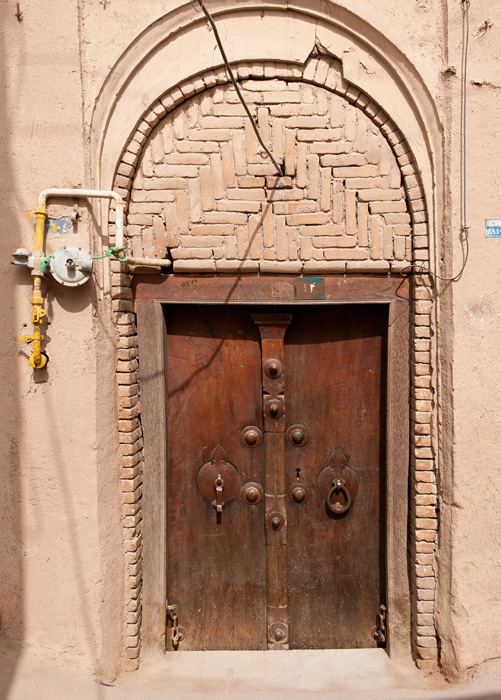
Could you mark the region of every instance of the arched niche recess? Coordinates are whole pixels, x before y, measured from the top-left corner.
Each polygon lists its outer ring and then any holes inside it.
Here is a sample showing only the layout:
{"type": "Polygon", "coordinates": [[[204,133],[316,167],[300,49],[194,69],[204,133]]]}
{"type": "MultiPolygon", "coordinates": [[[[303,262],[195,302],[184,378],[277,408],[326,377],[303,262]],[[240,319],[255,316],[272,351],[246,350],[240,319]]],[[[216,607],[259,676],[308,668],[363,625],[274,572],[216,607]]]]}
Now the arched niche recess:
{"type": "MultiPolygon", "coordinates": [[[[322,2],[308,2],[288,10],[274,4],[225,7],[223,3],[214,3],[211,9],[227,41],[228,55],[240,78],[274,79],[291,70],[296,81],[330,90],[366,115],[386,139],[402,171],[402,185],[416,234],[416,225],[423,227],[428,236],[426,250],[420,259],[428,261],[435,256],[434,233],[440,223],[441,186],[440,127],[436,111],[425,85],[410,62],[376,30],[346,9],[322,2]],[[266,12],[266,32],[263,32],[263,8],[266,12]]],[[[214,39],[203,20],[189,3],[159,19],[135,39],[110,73],[100,93],[92,119],[91,162],[95,187],[121,189],[127,199],[134,176],[135,169],[152,132],[166,115],[196,95],[219,85],[227,85],[228,78],[214,49],[214,39]]],[[[131,571],[126,578],[126,630],[125,646],[130,660],[139,658],[141,619],[141,591],[136,584],[142,572],[140,544],[131,557],[128,541],[125,537],[131,571]]],[[[118,274],[114,287],[113,306],[121,338],[119,363],[129,361],[124,352],[134,345],[129,340],[134,334],[134,323],[127,315],[133,310],[129,286],[122,286],[118,274]]],[[[129,370],[122,366],[117,374],[131,425],[123,428],[125,434],[138,429],[137,445],[140,440],[140,426],[131,391],[122,387],[131,387],[135,367],[133,358],[129,370]]],[[[122,468],[131,471],[131,489],[141,489],[139,458],[126,460],[122,468]]],[[[146,617],[145,637],[154,647],[158,621],[150,608],[146,617]]],[[[414,326],[430,331],[430,309],[414,309],[414,326]]],[[[136,518],[139,496],[129,497],[123,500],[129,517],[136,518]]],[[[424,393],[432,388],[421,380],[432,373],[421,364],[416,388],[424,393]]],[[[424,646],[417,658],[429,661],[431,654],[424,646]]],[[[424,284],[421,300],[423,305],[430,301],[424,284]]],[[[418,647],[419,627],[414,627],[414,645],[418,647]]],[[[134,453],[141,455],[142,443],[134,453]]],[[[135,529],[133,539],[140,541],[135,529]]]]}

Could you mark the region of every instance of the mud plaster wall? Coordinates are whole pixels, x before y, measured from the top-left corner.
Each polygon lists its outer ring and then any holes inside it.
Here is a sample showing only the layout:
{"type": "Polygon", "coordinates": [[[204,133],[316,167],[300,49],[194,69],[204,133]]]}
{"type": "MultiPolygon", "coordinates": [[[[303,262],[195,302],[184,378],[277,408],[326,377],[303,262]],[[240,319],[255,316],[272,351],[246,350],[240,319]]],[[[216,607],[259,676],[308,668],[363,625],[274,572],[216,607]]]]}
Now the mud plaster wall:
{"type": "MultiPolygon", "coordinates": [[[[21,23],[15,16],[15,3],[1,4],[0,65],[2,88],[0,150],[3,166],[1,287],[3,332],[0,339],[4,361],[2,491],[2,568],[5,573],[1,612],[3,633],[27,643],[43,645],[113,676],[124,648],[122,630],[124,619],[122,513],[118,481],[122,465],[116,432],[117,402],[112,378],[117,360],[115,331],[111,323],[108,264],[97,264],[95,280],[75,294],[47,282],[50,326],[44,330],[51,363],[42,381],[34,377],[25,357],[29,349],[16,341],[29,317],[29,275],[9,264],[10,253],[20,245],[32,246],[34,208],[38,193],[48,186],[111,186],[112,178],[98,176],[100,156],[92,144],[100,98],[106,94],[107,79],[129,54],[166,16],[177,27],[195,17],[194,5],[173,0],[128,4],[98,0],[72,3],[23,1],[21,23]]],[[[499,542],[499,383],[499,241],[484,238],[484,218],[500,216],[499,79],[501,8],[495,1],[471,3],[468,144],[469,186],[467,196],[472,247],[467,267],[460,283],[439,286],[435,293],[439,334],[436,401],[440,520],[436,613],[442,662],[450,669],[462,669],[498,655],[501,647],[499,610],[501,553],[499,542]],[[485,488],[472,488],[472,473],[480,470],[485,488]]],[[[352,1],[306,2],[310,22],[288,14],[279,34],[266,15],[257,29],[249,9],[241,18],[235,4],[212,2],[211,10],[232,9],[235,19],[226,35],[230,60],[248,51],[254,60],[306,60],[318,35],[328,44],[328,33],[315,18],[329,16],[394,57],[395,80],[413,96],[424,86],[441,127],[429,131],[436,144],[428,150],[436,168],[427,205],[445,214],[430,261],[444,272],[458,271],[464,254],[460,239],[460,78],[462,23],[460,3],[359,1],[354,15],[352,1]],[[415,72],[402,71],[407,62],[415,72]]],[[[52,246],[77,241],[99,253],[102,209],[96,204],[87,209],[78,230],[48,242],[52,246]]],[[[341,46],[343,65],[356,84],[381,83],[379,68],[358,51],[341,46]]],[[[138,93],[120,116],[126,132],[110,157],[112,174],[135,123],[128,122],[129,113],[143,112],[152,102],[138,93]]],[[[181,54],[186,76],[197,74],[201,55],[209,66],[217,53],[212,40],[207,55],[201,50],[181,54]]],[[[396,101],[390,112],[404,131],[410,120],[396,101]]],[[[273,2],[275,11],[306,10],[300,2],[273,2]]],[[[50,203],[49,216],[69,214],[66,204],[50,203]]],[[[172,62],[165,80],[180,67],[172,62]]]]}
{"type": "MultiPolygon", "coordinates": [[[[192,272],[375,274],[398,273],[414,260],[428,265],[428,239],[424,195],[409,147],[391,119],[374,102],[343,79],[341,64],[323,56],[309,59],[302,68],[278,63],[245,63],[234,66],[246,97],[277,160],[284,163],[285,176],[278,178],[248,123],[224,70],[206,72],[176,87],[157,102],[139,124],[122,157],[114,184],[128,204],[127,229],[128,249],[138,256],[174,257],[174,272],[192,272]]],[[[431,431],[433,392],[431,382],[431,283],[420,275],[414,288],[412,344],[414,361],[411,394],[411,455],[409,561],[412,594],[413,646],[421,667],[436,662],[437,644],[434,622],[435,577],[433,568],[436,540],[436,484],[431,431]]],[[[131,286],[122,264],[115,263],[112,292],[119,339],[118,381],[120,396],[120,437],[125,461],[122,477],[125,549],[131,560],[126,585],[130,599],[127,604],[126,650],[131,659],[139,658],[142,615],[142,470],[155,468],[148,460],[148,445],[143,443],[140,415],[140,389],[131,286]]]]}
{"type": "MultiPolygon", "coordinates": [[[[465,668],[489,657],[500,657],[501,629],[497,613],[501,597],[500,538],[501,491],[499,449],[500,440],[499,353],[501,298],[499,287],[501,263],[501,240],[485,238],[485,219],[501,217],[501,177],[497,134],[501,125],[500,72],[501,7],[498,2],[482,2],[470,4],[470,36],[467,90],[467,222],[470,227],[470,256],[460,283],[442,286],[439,298],[441,305],[439,321],[444,335],[440,360],[442,403],[440,457],[441,527],[437,608],[437,621],[443,640],[442,654],[447,667],[465,668]],[[480,475],[485,486],[472,490],[471,483],[478,483],[475,475],[480,475]]],[[[452,76],[445,81],[444,96],[446,111],[452,117],[445,120],[445,152],[450,154],[446,227],[451,232],[450,243],[444,234],[442,252],[452,257],[450,269],[459,270],[463,260],[463,247],[460,243],[461,165],[460,137],[456,116],[460,111],[458,79],[452,76]]],[[[463,34],[461,17],[452,1],[448,6],[448,64],[460,67],[459,51],[463,34]]]]}
{"type": "MultiPolygon", "coordinates": [[[[21,643],[44,647],[84,665],[97,673],[111,673],[119,667],[123,621],[121,576],[123,568],[119,494],[117,490],[119,451],[116,430],[116,400],[114,382],[116,347],[108,302],[102,297],[100,279],[78,290],[64,289],[48,278],[44,285],[48,323],[43,325],[44,348],[50,359],[47,369],[35,375],[27,361],[31,346],[16,339],[30,333],[31,278],[28,269],[10,265],[10,254],[20,246],[33,247],[34,209],[39,192],[47,186],[61,184],[72,188],[87,184],[86,155],[82,134],[81,54],[79,48],[79,17],[74,3],[53,0],[45,5],[35,2],[22,3],[23,21],[16,19],[16,3],[1,3],[0,12],[0,158],[2,163],[1,308],[3,373],[0,525],[3,539],[1,552],[2,592],[0,607],[0,634],[21,643]]],[[[80,199],[81,222],[64,233],[50,230],[47,241],[48,252],[68,243],[91,247],[96,228],[96,212],[80,199]]],[[[49,201],[49,217],[69,216],[73,206],[58,200],[49,201]]]]}

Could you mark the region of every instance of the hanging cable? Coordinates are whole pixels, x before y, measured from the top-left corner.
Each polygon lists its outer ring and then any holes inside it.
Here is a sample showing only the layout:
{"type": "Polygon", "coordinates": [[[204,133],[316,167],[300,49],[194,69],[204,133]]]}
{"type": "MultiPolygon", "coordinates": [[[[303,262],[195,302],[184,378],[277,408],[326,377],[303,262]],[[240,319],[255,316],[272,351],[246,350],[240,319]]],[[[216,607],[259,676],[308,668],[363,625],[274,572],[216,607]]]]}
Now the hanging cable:
{"type": "Polygon", "coordinates": [[[268,155],[277,171],[277,174],[281,177],[284,175],[283,168],[279,165],[269,149],[265,144],[260,134],[258,126],[248,107],[237,83],[223,47],[219,34],[214,21],[211,15],[205,6],[202,0],[198,0],[200,6],[207,18],[214,32],[215,38],[223,59],[226,68],[230,77],[232,83],[243,106],[245,111],[249,118],[255,133],[262,147],[268,155]]]}
{"type": "Polygon", "coordinates": [[[464,260],[461,268],[457,274],[451,277],[445,277],[437,274],[426,267],[418,263],[412,264],[404,268],[401,274],[407,276],[413,269],[426,272],[430,274],[434,277],[444,281],[456,281],[462,274],[466,266],[469,254],[469,226],[467,226],[467,205],[466,201],[467,189],[466,142],[467,137],[466,130],[466,121],[467,101],[466,97],[467,79],[468,52],[469,34],[469,12],[470,0],[462,0],[464,7],[465,37],[463,56],[463,60],[462,111],[462,203],[462,214],[461,231],[464,236],[466,251],[465,249],[464,260]]]}

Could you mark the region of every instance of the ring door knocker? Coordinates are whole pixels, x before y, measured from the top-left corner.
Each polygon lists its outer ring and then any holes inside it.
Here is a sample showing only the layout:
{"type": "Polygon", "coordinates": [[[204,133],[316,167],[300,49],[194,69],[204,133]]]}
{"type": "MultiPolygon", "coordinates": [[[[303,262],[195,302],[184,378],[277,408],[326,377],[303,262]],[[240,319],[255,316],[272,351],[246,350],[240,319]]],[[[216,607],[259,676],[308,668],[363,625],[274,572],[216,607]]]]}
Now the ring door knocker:
{"type": "Polygon", "coordinates": [[[346,512],[350,508],[352,501],[350,493],[343,478],[337,478],[333,480],[332,486],[327,497],[326,502],[327,507],[335,514],[340,514],[346,512]],[[340,493],[343,495],[344,503],[338,501],[337,497],[340,493]]]}
{"type": "Polygon", "coordinates": [[[317,481],[318,492],[325,502],[327,510],[334,515],[341,515],[347,512],[351,507],[357,495],[359,487],[359,480],[356,474],[348,465],[349,458],[337,448],[333,454],[332,454],[328,465],[322,469],[318,476],[317,481]]]}

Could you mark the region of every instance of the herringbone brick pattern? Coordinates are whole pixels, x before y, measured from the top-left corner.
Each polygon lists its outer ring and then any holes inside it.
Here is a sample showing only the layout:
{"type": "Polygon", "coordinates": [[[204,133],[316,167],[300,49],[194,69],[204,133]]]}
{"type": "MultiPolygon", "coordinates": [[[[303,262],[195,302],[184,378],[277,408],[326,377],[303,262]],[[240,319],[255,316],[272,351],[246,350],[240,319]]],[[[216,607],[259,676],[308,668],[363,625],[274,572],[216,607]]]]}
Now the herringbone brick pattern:
{"type": "Polygon", "coordinates": [[[168,248],[179,270],[181,261],[205,260],[208,268],[232,268],[231,261],[248,261],[277,263],[294,262],[296,268],[306,261],[345,261],[349,262],[404,261],[412,260],[410,220],[399,165],[385,137],[362,111],[326,89],[298,82],[275,80],[243,80],[244,96],[257,118],[264,141],[285,169],[285,177],[278,178],[268,157],[263,152],[232,86],[218,86],[191,98],[187,106],[180,107],[167,115],[152,132],[138,166],[131,191],[127,230],[133,255],[164,257],[168,248]]]}

